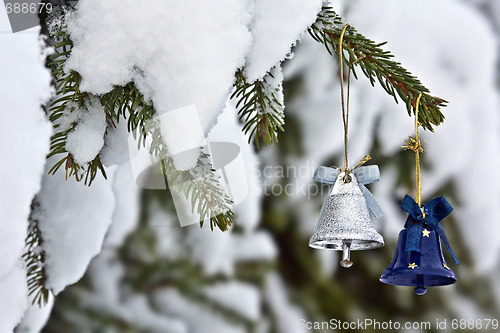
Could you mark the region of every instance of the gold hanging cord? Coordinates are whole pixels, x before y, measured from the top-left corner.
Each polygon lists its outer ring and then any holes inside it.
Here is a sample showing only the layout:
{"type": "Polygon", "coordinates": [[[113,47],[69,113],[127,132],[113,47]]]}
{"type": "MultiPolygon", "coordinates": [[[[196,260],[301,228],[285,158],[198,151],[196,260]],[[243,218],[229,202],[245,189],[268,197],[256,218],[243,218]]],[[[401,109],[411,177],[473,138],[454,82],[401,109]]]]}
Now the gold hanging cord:
{"type": "Polygon", "coordinates": [[[353,168],[349,169],[348,164],[348,134],[349,112],[350,91],[350,87],[351,67],[349,66],[348,74],[347,79],[347,102],[345,102],[344,91],[344,81],[343,58],[344,58],[343,51],[343,40],[345,32],[348,27],[347,23],[343,28],[339,40],[339,61],[340,79],[341,93],[342,113],[344,129],[344,167],[340,169],[343,173],[345,171],[344,182],[350,182],[349,173],[353,170],[362,165],[371,159],[370,155],[366,155],[358,164],[356,164],[353,168]]]}
{"type": "Polygon", "coordinates": [[[419,123],[418,121],[419,105],[422,94],[421,92],[416,99],[415,110],[415,139],[411,137],[405,140],[406,145],[401,147],[405,150],[411,150],[415,152],[416,168],[416,202],[420,208],[421,206],[421,201],[422,197],[420,167],[420,162],[419,153],[423,152],[422,144],[419,138],[418,131],[419,123]]]}

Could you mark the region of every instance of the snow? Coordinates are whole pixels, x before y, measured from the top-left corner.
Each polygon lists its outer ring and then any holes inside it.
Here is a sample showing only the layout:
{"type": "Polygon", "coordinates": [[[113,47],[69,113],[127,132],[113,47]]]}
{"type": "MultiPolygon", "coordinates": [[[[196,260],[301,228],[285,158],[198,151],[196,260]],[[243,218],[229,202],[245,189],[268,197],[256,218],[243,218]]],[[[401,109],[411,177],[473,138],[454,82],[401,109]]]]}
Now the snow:
{"type": "MultiPolygon", "coordinates": [[[[112,221],[115,202],[112,186],[114,169],[107,169],[108,180],[98,175],[90,187],[77,182],[72,178],[65,180],[64,170],[60,169],[55,175],[45,175],[42,184],[42,188],[36,199],[37,204],[32,213],[32,217],[37,221],[44,238],[45,260],[45,266],[47,277],[46,286],[52,290],[56,295],[68,285],[78,281],[83,275],[91,259],[100,252],[104,237],[112,221]]],[[[48,166],[52,165],[53,160],[48,160],[48,166]]]]}
{"type": "Polygon", "coordinates": [[[0,299],[0,332],[4,333],[12,332],[14,328],[20,321],[28,305],[28,292],[26,282],[26,270],[22,266],[21,262],[18,260],[9,275],[5,276],[0,279],[0,292],[2,296],[0,299]]]}
{"type": "Polygon", "coordinates": [[[132,172],[130,163],[126,163],[117,167],[112,182],[112,189],[115,199],[115,205],[112,218],[112,223],[106,236],[105,245],[117,247],[122,245],[126,237],[136,228],[139,219],[140,189],[136,184],[132,172]]]}
{"type": "Polygon", "coordinates": [[[247,231],[251,231],[255,229],[259,223],[261,218],[260,203],[262,196],[260,170],[260,164],[253,147],[247,143],[247,138],[242,131],[242,125],[239,123],[237,113],[234,106],[234,101],[229,101],[225,109],[217,120],[217,125],[213,127],[207,138],[208,142],[230,142],[238,145],[240,149],[240,153],[244,163],[244,167],[240,169],[240,178],[245,178],[247,183],[248,193],[245,199],[241,203],[236,205],[233,210],[237,216],[237,222],[240,227],[247,231]]]}
{"type": "Polygon", "coordinates": [[[163,212],[159,207],[152,207],[150,214],[150,224],[155,233],[160,255],[163,259],[170,261],[180,260],[188,254],[190,260],[200,265],[206,275],[213,276],[220,274],[231,276],[234,272],[235,265],[240,262],[251,261],[274,261],[277,256],[277,248],[269,234],[263,231],[249,231],[243,234],[234,234],[231,230],[223,233],[216,230],[212,232],[207,224],[202,228],[197,225],[188,226],[182,231],[174,215],[163,212]],[[183,236],[181,231],[188,232],[183,236]]]}
{"type": "Polygon", "coordinates": [[[116,85],[123,85],[133,80],[146,98],[152,100],[159,115],[164,113],[193,104],[198,108],[203,129],[207,133],[221,112],[234,82],[234,73],[245,64],[247,78],[251,81],[261,78],[281,61],[290,56],[291,48],[315,20],[323,0],[266,1],[262,0],[218,0],[202,2],[196,1],[151,1],[145,7],[132,0],[117,0],[107,1],[89,0],[78,4],[76,13],[68,21],[68,30],[74,42],[73,51],[65,69],[78,71],[82,76],[81,89],[97,94],[107,93],[116,85]]]}
{"type": "Polygon", "coordinates": [[[242,333],[246,332],[245,327],[231,322],[227,320],[222,316],[217,314],[203,306],[188,299],[182,295],[177,290],[171,289],[164,289],[155,293],[153,301],[155,307],[164,313],[174,316],[184,321],[188,328],[188,332],[198,333],[207,332],[208,328],[210,332],[225,333],[242,333]]]}
{"type": "Polygon", "coordinates": [[[44,67],[44,58],[50,50],[44,48],[38,34],[39,27],[29,29],[21,33],[12,34],[7,16],[3,6],[0,6],[0,100],[3,109],[0,113],[0,143],[3,162],[0,171],[0,199],[2,206],[0,213],[0,283],[0,332],[11,332],[21,319],[28,304],[26,277],[26,271],[22,266],[20,258],[24,251],[25,240],[32,199],[39,190],[45,162],[45,156],[48,152],[52,129],[41,107],[51,96],[53,92],[50,86],[51,79],[49,71],[44,67]]]}
{"type": "MultiPolygon", "coordinates": [[[[324,46],[309,37],[305,37],[296,50],[294,59],[286,64],[283,69],[285,79],[289,79],[298,75],[302,76],[304,89],[302,93],[303,97],[292,102],[288,101],[286,107],[287,113],[298,118],[303,132],[302,143],[306,156],[305,162],[312,161],[318,166],[334,152],[340,151],[343,147],[343,131],[340,105],[340,89],[337,82],[337,76],[331,74],[338,72],[334,59],[326,52],[324,46]]],[[[351,116],[355,115],[357,109],[352,104],[356,96],[353,90],[351,94],[351,116]]],[[[352,132],[350,138],[351,142],[357,142],[357,137],[353,137],[352,132]]],[[[307,181],[309,182],[315,169],[312,169],[307,181]]],[[[366,108],[363,112],[368,112],[371,110],[366,108]]],[[[351,130],[356,126],[351,125],[351,130]]]]}
{"type": "Polygon", "coordinates": [[[49,295],[48,303],[41,307],[37,304],[32,304],[32,299],[29,300],[28,308],[25,313],[20,324],[16,328],[15,333],[36,333],[40,332],[45,325],[48,320],[52,310],[54,303],[54,297],[51,295],[49,295]]]}
{"type": "Polygon", "coordinates": [[[173,261],[178,260],[186,254],[186,245],[182,243],[183,238],[177,217],[173,214],[167,212],[156,204],[152,204],[148,215],[149,217],[148,222],[155,234],[159,254],[161,258],[167,261],[173,261]]]}
{"type": "Polygon", "coordinates": [[[202,293],[212,301],[239,314],[249,320],[256,321],[260,318],[261,314],[260,309],[260,305],[261,299],[259,290],[254,286],[245,283],[234,281],[224,283],[220,283],[206,287],[204,287],[202,293]]]}
{"type": "Polygon", "coordinates": [[[149,1],[147,6],[133,0],[113,0],[107,1],[89,0],[78,3],[75,19],[68,22],[68,28],[75,45],[66,70],[74,69],[82,75],[81,89],[98,94],[110,91],[114,85],[123,85],[131,81],[136,81],[141,92],[153,100],[156,110],[160,114],[193,104],[200,110],[201,122],[206,134],[222,109],[233,84],[235,71],[244,64],[244,57],[250,47],[251,37],[248,26],[252,17],[249,9],[250,1],[217,0],[209,1],[149,1]]]}
{"type": "Polygon", "coordinates": [[[253,233],[246,235],[233,235],[232,247],[233,251],[232,256],[235,262],[242,261],[258,261],[265,260],[270,261],[276,258],[278,251],[274,242],[269,233],[262,231],[254,231],[253,233]]]}
{"type": "Polygon", "coordinates": [[[500,29],[500,4],[498,1],[494,1],[490,0],[490,4],[492,9],[492,14],[495,20],[497,31],[500,29]]]}
{"type": "Polygon", "coordinates": [[[158,118],[160,131],[168,151],[172,156],[173,164],[177,170],[187,170],[192,168],[196,165],[201,152],[199,148],[206,144],[199,114],[195,105],[188,106],[171,111],[165,113],[158,118]]]}
{"type": "Polygon", "coordinates": [[[291,51],[291,47],[298,41],[310,25],[315,22],[317,14],[320,11],[323,0],[277,0],[273,1],[265,0],[255,0],[255,13],[251,29],[253,40],[252,47],[247,57],[245,73],[249,82],[252,82],[262,77],[273,67],[288,57],[291,51]]]}
{"type": "Polygon", "coordinates": [[[45,156],[48,152],[51,132],[51,126],[47,120],[41,107],[50,97],[52,93],[50,86],[50,74],[44,66],[44,54],[38,34],[40,28],[33,28],[21,33],[15,34],[11,33],[8,19],[3,6],[0,6],[0,30],[5,31],[0,34],[0,99],[3,108],[0,114],[0,140],[1,152],[4,161],[0,170],[0,199],[2,206],[0,213],[0,260],[2,264],[0,268],[0,279],[4,278],[11,273],[22,253],[27,227],[27,221],[33,196],[38,192],[45,162],[45,156]]]}
{"type": "Polygon", "coordinates": [[[82,108],[75,112],[79,113],[80,117],[74,129],[67,135],[66,148],[73,156],[75,161],[80,165],[84,165],[92,160],[98,155],[104,144],[104,136],[106,129],[106,119],[104,109],[97,98],[93,98],[85,104],[82,108]]]}
{"type": "Polygon", "coordinates": [[[178,320],[169,318],[163,315],[159,315],[152,310],[145,296],[139,295],[135,295],[131,297],[118,306],[113,303],[108,303],[98,296],[100,294],[84,293],[81,296],[83,305],[92,308],[97,308],[109,315],[116,317],[131,323],[136,326],[149,332],[164,333],[187,333],[188,331],[183,323],[178,320]]]}
{"type": "Polygon", "coordinates": [[[70,129],[81,117],[82,113],[77,102],[72,101],[68,101],[66,104],[65,111],[59,119],[57,119],[54,125],[58,125],[58,131],[65,131],[70,129]]]}
{"type": "Polygon", "coordinates": [[[91,287],[91,291],[85,290],[78,295],[83,307],[97,309],[106,315],[118,318],[129,323],[134,327],[147,331],[163,333],[183,333],[187,332],[186,326],[179,320],[158,313],[152,309],[144,295],[139,295],[128,292],[124,293],[120,288],[124,273],[124,268],[119,260],[113,247],[107,247],[90,263],[88,276],[91,287]]]}
{"type": "Polygon", "coordinates": [[[101,252],[91,262],[88,268],[88,274],[89,282],[92,287],[92,292],[97,295],[108,304],[117,303],[121,303],[123,297],[120,290],[121,282],[124,276],[125,270],[123,266],[117,258],[116,248],[105,246],[101,252]]]}
{"type": "Polygon", "coordinates": [[[185,324],[176,319],[172,319],[165,316],[156,314],[150,307],[148,303],[149,301],[143,296],[138,296],[127,301],[124,316],[134,322],[146,329],[150,329],[160,333],[187,333],[188,331],[185,324]]]}
{"type": "Polygon", "coordinates": [[[265,288],[266,300],[271,311],[277,322],[277,331],[280,333],[302,333],[306,332],[306,328],[299,325],[301,319],[305,319],[306,317],[304,313],[296,306],[290,303],[285,285],[279,276],[275,274],[270,274],[267,279],[265,288]]]}
{"type": "MultiPolygon", "coordinates": [[[[232,275],[235,263],[240,261],[257,260],[274,260],[277,254],[276,246],[267,232],[254,232],[260,221],[260,201],[262,197],[260,172],[258,172],[259,162],[252,146],[248,145],[246,136],[241,131],[242,125],[238,123],[237,114],[234,108],[234,102],[230,101],[223,112],[217,120],[217,124],[213,127],[207,138],[207,142],[230,142],[239,145],[241,158],[243,159],[245,170],[241,170],[241,177],[246,177],[249,191],[247,197],[239,204],[234,207],[234,211],[237,215],[236,223],[244,230],[244,234],[240,235],[232,234],[232,229],[224,233],[217,231],[212,232],[208,224],[201,228],[197,225],[189,226],[187,230],[187,237],[190,248],[191,259],[200,264],[207,275],[214,275],[218,273],[232,275]]],[[[173,218],[168,216],[163,223],[161,214],[155,217],[155,229],[168,239],[173,241],[178,238],[176,230],[167,221],[173,218]]],[[[163,252],[173,251],[172,253],[179,252],[172,249],[163,252]]]]}
{"type": "MultiPolygon", "coordinates": [[[[92,291],[79,294],[84,306],[96,309],[108,315],[115,316],[142,328],[160,332],[206,332],[208,327],[211,331],[232,333],[245,332],[244,327],[236,325],[225,317],[217,314],[206,304],[199,304],[186,298],[173,290],[155,290],[151,304],[142,296],[131,294],[127,288],[123,288],[122,281],[125,271],[121,261],[117,256],[115,244],[105,246],[102,252],[93,259],[88,271],[88,280],[92,291]]],[[[148,222],[156,237],[155,257],[171,262],[186,260],[201,260],[208,261],[208,265],[201,263],[203,267],[210,268],[205,272],[216,276],[225,266],[231,274],[237,261],[230,252],[237,252],[239,245],[246,243],[249,251],[253,249],[253,256],[247,255],[258,259],[261,249],[269,246],[262,246],[263,241],[257,239],[264,238],[274,246],[269,236],[263,232],[244,234],[235,235],[232,230],[225,233],[213,232],[208,228],[200,229],[198,225],[181,228],[174,214],[167,212],[161,203],[153,202],[147,213],[149,217],[148,222]],[[225,240],[222,247],[219,246],[221,237],[225,240]],[[196,235],[200,238],[194,239],[192,235],[196,235]],[[193,250],[199,253],[193,255],[193,250]]],[[[233,281],[200,286],[200,292],[209,301],[230,311],[234,311],[243,317],[253,321],[258,320],[261,316],[261,291],[256,287],[246,283],[233,281]]],[[[113,178],[118,179],[120,170],[119,168],[113,178]]]]}
{"type": "Polygon", "coordinates": [[[186,236],[188,244],[193,244],[191,247],[191,260],[201,265],[205,274],[209,275],[215,275],[218,273],[229,275],[233,272],[233,262],[227,256],[229,249],[233,250],[231,241],[232,235],[230,232],[219,232],[221,231],[212,232],[209,226],[206,222],[203,228],[201,228],[197,225],[188,226],[188,235],[186,236]]]}
{"type": "Polygon", "coordinates": [[[130,134],[127,129],[127,120],[123,120],[116,123],[115,122],[116,128],[112,126],[108,127],[105,137],[105,144],[99,154],[100,159],[103,165],[106,166],[118,165],[123,164],[128,161],[131,157],[129,153],[128,138],[130,134]]]}
{"type": "Polygon", "coordinates": [[[274,95],[276,102],[272,104],[277,111],[281,118],[285,117],[284,113],[285,103],[284,105],[283,82],[283,78],[284,80],[282,69],[280,65],[278,65],[269,70],[269,75],[265,77],[265,93],[269,96],[274,95]]]}
{"type": "Polygon", "coordinates": [[[209,226],[206,225],[202,228],[196,225],[188,227],[187,243],[191,245],[190,259],[201,265],[205,274],[210,276],[218,274],[231,275],[234,273],[234,267],[236,263],[247,261],[271,261],[275,260],[277,253],[276,247],[272,239],[268,233],[264,232],[255,232],[244,235],[237,235],[230,232],[225,232],[211,231],[209,226]]]}

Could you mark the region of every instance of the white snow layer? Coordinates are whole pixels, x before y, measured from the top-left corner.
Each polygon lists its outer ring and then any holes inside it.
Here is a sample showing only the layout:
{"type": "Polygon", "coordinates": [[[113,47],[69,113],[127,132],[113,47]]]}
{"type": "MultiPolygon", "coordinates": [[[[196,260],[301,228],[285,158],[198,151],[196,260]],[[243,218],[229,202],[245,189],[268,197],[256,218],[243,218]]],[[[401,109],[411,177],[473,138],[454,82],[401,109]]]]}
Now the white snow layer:
{"type": "Polygon", "coordinates": [[[106,236],[105,245],[110,246],[117,247],[122,245],[126,237],[134,230],[138,223],[139,205],[140,205],[139,198],[140,188],[136,185],[132,170],[130,163],[126,163],[118,166],[114,174],[112,188],[115,199],[115,205],[112,219],[112,223],[106,236]]]}
{"type": "MultiPolygon", "coordinates": [[[[65,180],[64,172],[61,168],[55,175],[44,175],[41,192],[37,195],[38,206],[33,209],[32,217],[39,222],[39,227],[44,237],[45,265],[47,276],[46,286],[51,289],[56,295],[68,285],[77,282],[84,274],[91,259],[100,252],[103,240],[112,220],[115,201],[112,186],[114,169],[107,169],[107,181],[99,173],[90,187],[76,181],[72,178],[65,180]]],[[[52,165],[53,161],[49,160],[48,166],[52,165]]]]}
{"type": "MultiPolygon", "coordinates": [[[[381,2],[358,0],[355,6],[345,1],[348,11],[337,10],[351,24],[368,37],[376,41],[389,41],[385,49],[391,50],[399,61],[428,87],[433,95],[442,97],[449,101],[449,106],[443,109],[447,120],[432,133],[421,131],[425,151],[422,157],[431,167],[422,174],[424,202],[431,199],[433,193],[451,180],[456,186],[461,205],[452,202],[456,209],[452,214],[474,259],[477,271],[487,271],[495,267],[500,251],[500,225],[494,209],[500,198],[500,177],[495,173],[500,166],[499,113],[500,106],[494,78],[496,70],[497,48],[496,38],[486,20],[464,3],[451,0],[437,1],[425,0],[417,3],[388,0],[381,2]],[[479,169],[487,180],[479,181],[470,175],[479,169]],[[464,40],[469,47],[456,49],[464,40]],[[480,53],[482,61],[470,63],[480,53]]],[[[285,70],[285,78],[303,72],[308,96],[289,106],[303,125],[304,146],[308,160],[320,164],[329,156],[342,151],[342,130],[338,78],[330,74],[338,71],[323,46],[305,37],[304,42],[297,50],[295,58],[285,70]]],[[[350,164],[354,164],[371,149],[375,134],[385,155],[390,156],[398,152],[406,137],[413,134],[413,119],[408,117],[404,105],[398,104],[377,85],[373,88],[364,77],[352,83],[349,141],[350,164]]],[[[385,209],[385,229],[394,235],[404,226],[404,214],[392,199],[394,193],[387,183],[395,182],[390,170],[382,170],[382,180],[370,186],[385,209]]],[[[397,189],[397,194],[403,199],[403,189],[397,189]]],[[[446,230],[451,227],[444,219],[443,225],[446,230]]]]}
{"type": "Polygon", "coordinates": [[[148,213],[149,219],[148,218],[149,225],[154,231],[159,254],[164,261],[173,261],[181,259],[187,252],[186,247],[188,246],[183,243],[182,231],[180,227],[179,221],[176,215],[166,211],[157,204],[153,204],[148,213]]]}
{"type": "Polygon", "coordinates": [[[54,297],[49,293],[49,298],[47,304],[41,307],[37,304],[32,304],[32,298],[29,299],[29,303],[28,308],[25,313],[20,324],[16,328],[15,333],[36,333],[40,332],[47,322],[50,316],[54,303],[54,297]]]}
{"type": "Polygon", "coordinates": [[[222,109],[233,84],[235,71],[244,64],[246,54],[251,42],[251,35],[248,28],[251,18],[250,1],[219,0],[201,1],[151,0],[148,5],[132,0],[87,0],[79,3],[75,18],[68,21],[68,29],[75,43],[67,68],[77,70],[82,76],[81,89],[87,91],[99,94],[112,90],[113,85],[123,85],[130,81],[135,81],[142,93],[153,100],[156,109],[159,114],[193,104],[200,110],[200,118],[205,131],[209,129],[222,109]]]}
{"type": "Polygon", "coordinates": [[[143,295],[134,295],[120,302],[119,306],[104,299],[98,294],[85,292],[81,294],[81,297],[83,305],[93,309],[99,309],[99,311],[132,323],[137,327],[147,332],[162,333],[187,333],[189,332],[181,321],[169,318],[167,316],[158,314],[152,309],[147,298],[143,295]]]}
{"type": "Polygon", "coordinates": [[[39,26],[13,35],[4,7],[0,5],[0,100],[2,107],[0,114],[0,143],[3,162],[0,168],[0,201],[3,205],[0,214],[0,292],[2,296],[0,302],[0,332],[11,332],[20,320],[28,304],[26,274],[19,261],[23,251],[27,229],[27,222],[33,197],[39,191],[42,174],[44,170],[45,156],[48,152],[51,133],[51,126],[40,106],[46,103],[52,94],[50,73],[44,66],[45,54],[49,50],[42,50],[42,44],[39,37],[39,26]]]}
{"type": "Polygon", "coordinates": [[[122,285],[121,281],[124,277],[125,269],[117,257],[118,255],[116,248],[105,246],[101,252],[91,262],[88,268],[88,273],[89,282],[92,287],[92,291],[105,301],[107,303],[119,303],[122,301],[122,297],[120,288],[122,285]]]}
{"type": "Polygon", "coordinates": [[[192,244],[191,253],[191,259],[200,264],[207,275],[214,275],[218,274],[233,275],[235,264],[239,262],[252,261],[270,261],[275,260],[277,253],[276,246],[269,234],[262,232],[247,233],[249,235],[234,235],[230,232],[211,231],[206,225],[202,228],[196,225],[189,227],[187,239],[189,244],[192,244]]]}
{"type": "Polygon", "coordinates": [[[280,333],[303,333],[307,331],[300,323],[300,320],[306,318],[306,316],[300,308],[290,303],[285,284],[277,274],[272,274],[267,277],[265,288],[266,301],[274,318],[277,320],[277,331],[280,333]]]}
{"type": "Polygon", "coordinates": [[[244,326],[230,322],[220,315],[216,315],[208,308],[184,297],[176,289],[166,289],[155,293],[153,302],[156,308],[162,312],[176,317],[182,320],[188,328],[188,332],[199,333],[205,332],[230,333],[242,333],[246,332],[244,326]]]}
{"type": "Polygon", "coordinates": [[[172,156],[173,164],[177,170],[187,170],[193,168],[196,164],[201,153],[200,149],[205,143],[205,138],[198,111],[195,105],[190,105],[163,114],[158,118],[161,135],[164,141],[168,151],[172,156]]]}
{"type": "MultiPolygon", "coordinates": [[[[40,187],[40,181],[45,162],[45,156],[48,152],[51,132],[51,127],[41,108],[51,95],[50,80],[50,74],[44,66],[44,59],[38,34],[39,28],[33,28],[21,34],[0,33],[0,100],[3,108],[0,114],[0,145],[2,149],[3,162],[0,171],[0,199],[2,206],[0,213],[0,260],[2,264],[0,268],[0,280],[12,271],[22,252],[27,228],[27,219],[29,215],[31,202],[34,196],[40,187]]],[[[9,29],[7,16],[2,8],[0,12],[0,29],[5,30],[9,29]]]]}
{"type": "Polygon", "coordinates": [[[307,29],[316,19],[317,13],[320,11],[323,0],[255,0],[255,13],[251,29],[253,40],[252,47],[247,57],[245,73],[249,82],[252,82],[262,77],[274,66],[288,57],[292,47],[307,29]]]}
{"type": "Polygon", "coordinates": [[[90,264],[88,273],[89,281],[92,287],[92,292],[84,292],[80,294],[83,306],[98,310],[102,313],[116,317],[129,322],[140,329],[153,332],[164,333],[183,333],[187,332],[184,324],[180,321],[158,313],[149,305],[146,298],[142,295],[130,294],[128,291],[123,293],[121,281],[125,270],[117,256],[116,249],[112,247],[106,247],[90,264]]]}
{"type": "Polygon", "coordinates": [[[260,163],[252,145],[248,145],[246,136],[242,131],[242,125],[239,123],[237,113],[234,106],[234,101],[229,101],[226,108],[217,120],[217,124],[213,127],[208,136],[208,142],[230,142],[238,145],[244,162],[244,170],[241,170],[241,177],[246,177],[248,188],[248,195],[242,202],[234,207],[234,211],[237,216],[237,222],[240,227],[247,231],[251,231],[255,229],[259,223],[261,218],[260,201],[262,197],[260,170],[260,163]]]}
{"type": "Polygon", "coordinates": [[[245,283],[234,281],[228,281],[230,282],[220,283],[210,286],[204,288],[203,293],[204,294],[215,303],[220,305],[235,312],[249,320],[253,321],[257,321],[261,315],[260,309],[261,299],[259,290],[254,286],[245,283]]]}
{"type": "Polygon", "coordinates": [[[66,149],[73,155],[74,159],[78,164],[83,165],[93,160],[100,152],[104,144],[104,136],[106,129],[106,119],[104,109],[97,98],[93,98],[80,109],[76,111],[79,115],[78,123],[72,131],[68,134],[66,144],[66,149]]]}
{"type": "Polygon", "coordinates": [[[114,85],[123,85],[133,80],[142,93],[153,102],[159,114],[193,104],[198,108],[203,128],[206,134],[222,110],[232,87],[236,70],[246,64],[246,74],[250,81],[261,78],[274,66],[287,57],[293,45],[314,21],[323,0],[279,0],[275,1],[259,0],[166,1],[152,0],[145,6],[133,0],[112,0],[108,1],[88,0],[78,3],[76,14],[68,20],[68,29],[74,42],[74,47],[66,68],[78,71],[82,76],[81,90],[99,94],[110,91],[114,85]]]}
{"type": "Polygon", "coordinates": [[[123,119],[123,120],[116,123],[116,127],[108,127],[105,138],[105,144],[99,154],[100,159],[103,165],[106,166],[118,165],[123,164],[128,161],[131,157],[129,152],[128,139],[130,134],[127,128],[127,120],[123,119]]]}
{"type": "Polygon", "coordinates": [[[245,235],[234,235],[232,243],[232,257],[235,262],[242,261],[256,261],[265,260],[270,261],[275,259],[278,253],[278,250],[276,245],[270,234],[264,231],[256,231],[245,235]]]}
{"type": "Polygon", "coordinates": [[[4,333],[12,332],[15,327],[20,321],[28,305],[28,293],[26,279],[26,271],[22,266],[21,262],[19,260],[11,271],[9,275],[0,279],[0,292],[2,296],[0,298],[0,332],[4,333]]]}

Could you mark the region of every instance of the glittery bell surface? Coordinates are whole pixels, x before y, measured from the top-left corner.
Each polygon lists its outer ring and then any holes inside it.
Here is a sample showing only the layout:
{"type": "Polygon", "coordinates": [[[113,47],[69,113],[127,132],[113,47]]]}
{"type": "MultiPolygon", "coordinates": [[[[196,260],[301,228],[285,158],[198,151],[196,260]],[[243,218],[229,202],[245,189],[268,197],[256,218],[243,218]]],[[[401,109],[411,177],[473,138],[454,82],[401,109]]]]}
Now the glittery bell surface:
{"type": "Polygon", "coordinates": [[[382,247],[384,243],[382,236],[374,229],[365,199],[353,174],[349,174],[350,182],[344,182],[344,173],[340,173],[331,192],[325,201],[319,218],[317,230],[310,239],[309,246],[313,248],[337,250],[344,250],[346,242],[350,245],[350,250],[364,250],[382,247]]]}

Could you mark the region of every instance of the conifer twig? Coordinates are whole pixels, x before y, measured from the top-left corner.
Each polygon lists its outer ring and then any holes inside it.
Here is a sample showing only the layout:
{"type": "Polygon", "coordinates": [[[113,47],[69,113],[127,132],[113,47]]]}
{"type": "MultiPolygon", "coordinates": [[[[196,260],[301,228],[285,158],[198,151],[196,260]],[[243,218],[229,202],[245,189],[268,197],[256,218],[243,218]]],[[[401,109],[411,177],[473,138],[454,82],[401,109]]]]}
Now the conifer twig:
{"type": "Polygon", "coordinates": [[[275,86],[273,72],[274,68],[261,80],[257,80],[251,83],[247,82],[242,70],[238,70],[236,73],[235,89],[231,97],[237,99],[236,109],[240,118],[244,123],[243,132],[248,135],[248,142],[254,141],[258,148],[261,139],[265,145],[271,145],[275,142],[278,142],[278,131],[284,131],[284,106],[277,94],[282,94],[282,85],[275,86]]]}
{"type": "Polygon", "coordinates": [[[29,218],[28,233],[25,241],[26,247],[26,251],[23,255],[23,258],[26,265],[28,289],[28,293],[32,298],[32,305],[36,304],[41,307],[47,304],[49,298],[50,292],[45,286],[46,276],[44,265],[45,259],[45,253],[43,249],[43,241],[40,229],[39,230],[37,222],[29,218]]]}
{"type": "MultiPolygon", "coordinates": [[[[430,91],[413,75],[391,58],[395,57],[389,52],[380,48],[387,42],[377,43],[360,34],[353,27],[349,26],[343,38],[343,49],[348,54],[344,56],[347,64],[352,70],[357,79],[355,68],[359,67],[364,75],[369,79],[372,85],[377,81],[389,95],[393,96],[396,103],[398,103],[398,96],[405,102],[408,113],[411,117],[416,97],[422,92],[419,116],[419,121],[424,128],[433,131],[433,125],[437,126],[445,120],[440,108],[446,106],[447,101],[441,98],[429,95],[430,91]]],[[[329,53],[339,55],[338,45],[342,28],[345,24],[342,18],[329,6],[324,6],[318,16],[317,20],[309,29],[310,35],[317,41],[323,44],[329,53]]]]}

